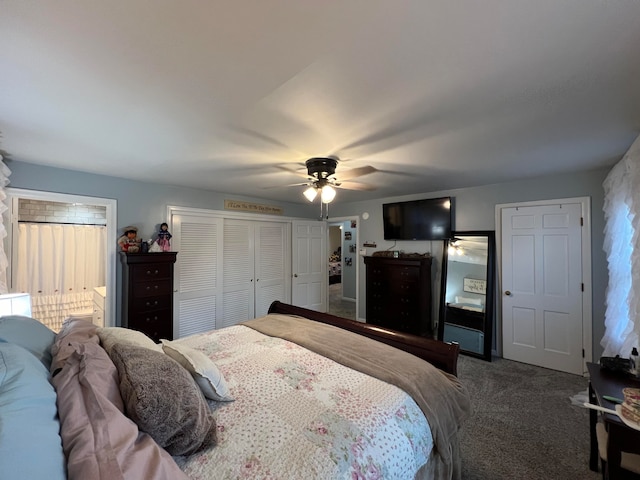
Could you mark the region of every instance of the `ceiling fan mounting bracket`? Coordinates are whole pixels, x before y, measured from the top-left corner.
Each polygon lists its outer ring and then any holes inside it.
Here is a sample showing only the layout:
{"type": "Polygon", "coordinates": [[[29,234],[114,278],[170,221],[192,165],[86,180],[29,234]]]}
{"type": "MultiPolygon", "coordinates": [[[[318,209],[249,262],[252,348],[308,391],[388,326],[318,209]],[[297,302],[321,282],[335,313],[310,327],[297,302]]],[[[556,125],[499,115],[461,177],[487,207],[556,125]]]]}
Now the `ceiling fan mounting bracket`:
{"type": "Polygon", "coordinates": [[[315,157],[307,160],[306,165],[309,177],[314,177],[319,179],[328,177],[335,174],[335,171],[338,163],[337,159],[330,157],[315,157]]]}

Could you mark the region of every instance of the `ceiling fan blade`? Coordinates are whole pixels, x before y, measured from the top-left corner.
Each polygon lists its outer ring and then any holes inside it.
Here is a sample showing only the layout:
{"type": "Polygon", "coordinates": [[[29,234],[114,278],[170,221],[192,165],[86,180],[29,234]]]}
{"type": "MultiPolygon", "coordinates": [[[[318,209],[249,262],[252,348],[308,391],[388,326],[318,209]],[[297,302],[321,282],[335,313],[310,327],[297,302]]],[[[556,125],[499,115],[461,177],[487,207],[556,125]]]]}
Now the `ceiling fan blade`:
{"type": "Polygon", "coordinates": [[[290,166],[280,165],[276,165],[277,170],[278,169],[297,176],[304,178],[308,178],[308,175],[305,168],[295,168],[294,165],[298,165],[299,164],[294,164],[290,166]]]}
{"type": "Polygon", "coordinates": [[[263,189],[268,189],[283,188],[299,186],[309,186],[309,182],[303,183],[298,182],[298,183],[289,184],[283,185],[278,185],[266,186],[260,187],[263,189]]]}
{"type": "Polygon", "coordinates": [[[339,182],[333,185],[338,188],[350,190],[367,191],[372,191],[377,189],[377,187],[372,185],[368,185],[354,182],[339,182]]]}
{"type": "Polygon", "coordinates": [[[340,181],[345,180],[350,180],[350,179],[370,174],[379,171],[375,167],[371,166],[362,166],[364,167],[359,167],[346,171],[341,171],[336,175],[340,181]]]}

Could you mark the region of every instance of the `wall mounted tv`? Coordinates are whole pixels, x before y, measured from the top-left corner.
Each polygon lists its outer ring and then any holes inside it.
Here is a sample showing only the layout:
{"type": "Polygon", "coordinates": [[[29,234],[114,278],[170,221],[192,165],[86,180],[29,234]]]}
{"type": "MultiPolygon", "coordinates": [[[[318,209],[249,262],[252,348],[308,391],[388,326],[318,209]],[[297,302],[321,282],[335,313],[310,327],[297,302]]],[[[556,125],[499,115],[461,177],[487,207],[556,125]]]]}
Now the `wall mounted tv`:
{"type": "Polygon", "coordinates": [[[443,198],[425,199],[412,201],[383,204],[383,214],[384,240],[440,240],[450,238],[452,221],[451,208],[451,197],[441,197],[443,198]]]}

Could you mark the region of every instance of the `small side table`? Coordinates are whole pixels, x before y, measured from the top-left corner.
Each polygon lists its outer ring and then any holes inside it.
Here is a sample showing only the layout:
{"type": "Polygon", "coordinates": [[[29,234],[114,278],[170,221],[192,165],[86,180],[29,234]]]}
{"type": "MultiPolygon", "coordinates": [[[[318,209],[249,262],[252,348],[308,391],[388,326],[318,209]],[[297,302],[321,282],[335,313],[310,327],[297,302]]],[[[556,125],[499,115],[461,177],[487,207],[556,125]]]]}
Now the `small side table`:
{"type": "MultiPolygon", "coordinates": [[[[621,470],[620,464],[622,451],[633,453],[640,453],[640,431],[627,427],[616,415],[604,413],[603,418],[608,433],[606,474],[605,478],[614,479],[619,478],[621,470]]],[[[589,402],[610,409],[615,409],[615,404],[604,399],[604,395],[620,398],[623,398],[622,389],[628,387],[640,388],[640,381],[636,379],[602,369],[598,363],[586,363],[590,377],[589,388],[589,402]]],[[[590,409],[590,459],[589,466],[592,471],[598,471],[599,455],[596,434],[596,425],[598,417],[598,412],[590,409]]]]}

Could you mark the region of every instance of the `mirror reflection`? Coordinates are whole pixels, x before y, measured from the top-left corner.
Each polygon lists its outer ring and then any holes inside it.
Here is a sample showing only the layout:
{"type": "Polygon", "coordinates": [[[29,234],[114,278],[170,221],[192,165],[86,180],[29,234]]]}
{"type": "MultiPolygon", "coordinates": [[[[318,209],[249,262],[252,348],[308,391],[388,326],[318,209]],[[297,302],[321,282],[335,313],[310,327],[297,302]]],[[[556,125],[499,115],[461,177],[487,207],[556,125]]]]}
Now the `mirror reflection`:
{"type": "Polygon", "coordinates": [[[492,340],[494,285],[494,231],[479,231],[477,232],[454,232],[451,239],[446,241],[443,260],[439,331],[439,339],[449,342],[455,342],[459,344],[462,352],[490,360],[492,340]]]}

